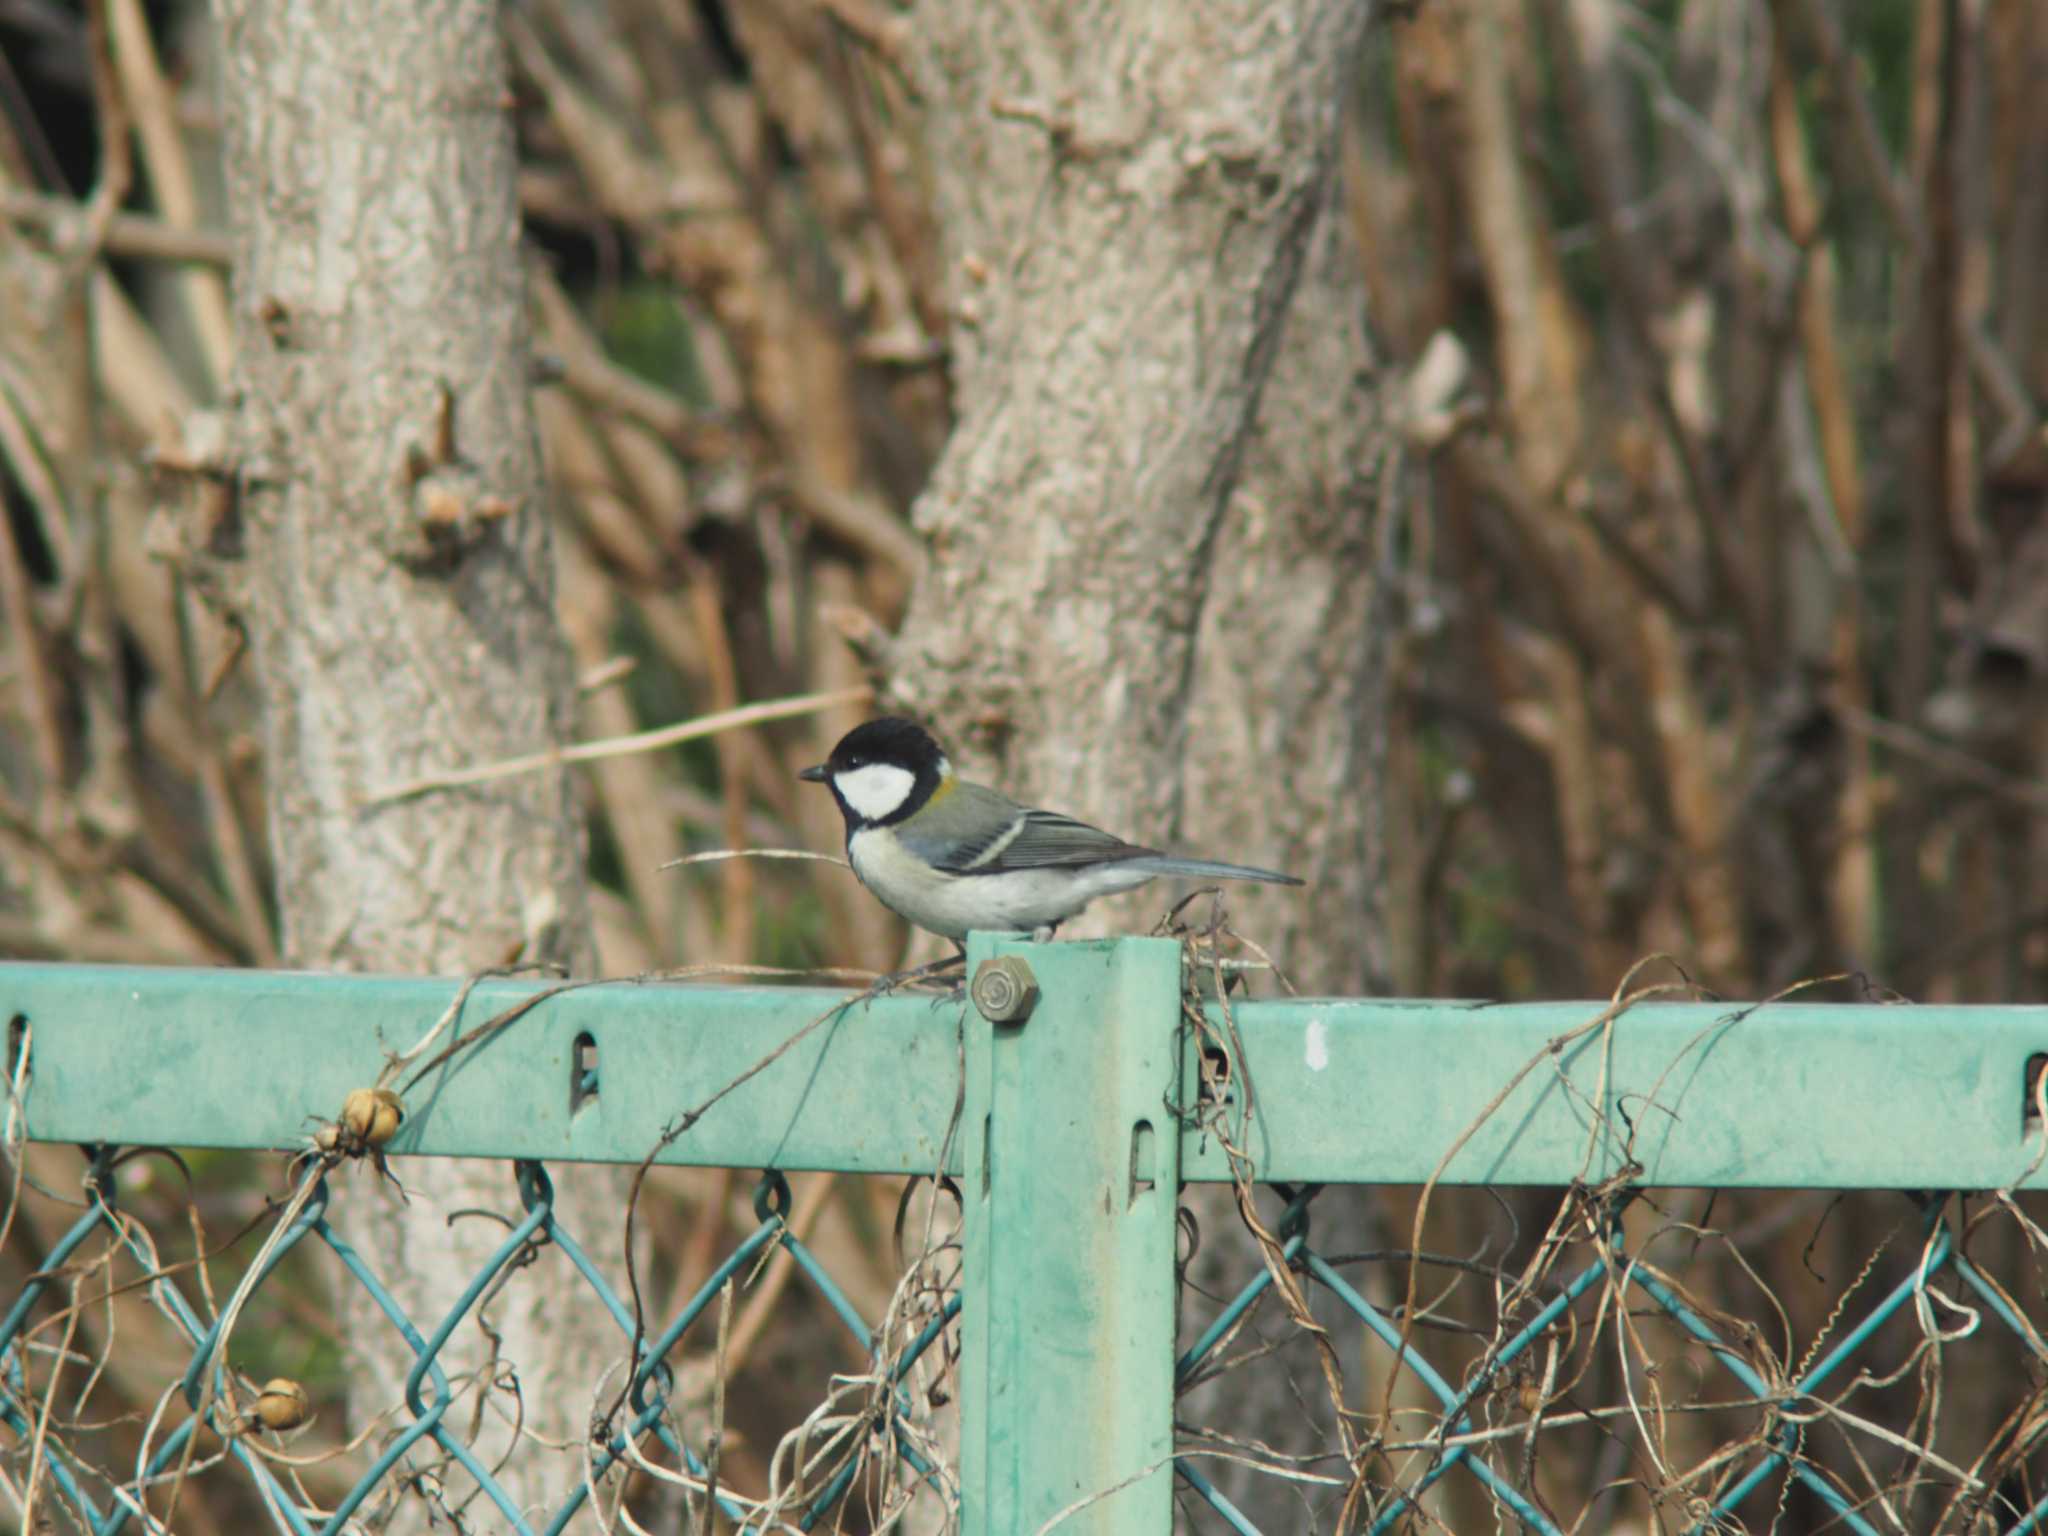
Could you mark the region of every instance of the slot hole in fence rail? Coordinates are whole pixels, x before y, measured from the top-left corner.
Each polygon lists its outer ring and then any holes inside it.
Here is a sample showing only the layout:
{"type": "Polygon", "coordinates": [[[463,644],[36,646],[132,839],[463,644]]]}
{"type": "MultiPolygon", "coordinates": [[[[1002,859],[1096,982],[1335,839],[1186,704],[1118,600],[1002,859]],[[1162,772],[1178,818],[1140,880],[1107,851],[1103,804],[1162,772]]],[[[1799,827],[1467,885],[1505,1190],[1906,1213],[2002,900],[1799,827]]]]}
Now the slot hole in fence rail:
{"type": "Polygon", "coordinates": [[[593,1035],[585,1031],[577,1036],[572,1048],[571,1063],[570,1108],[573,1114],[596,1102],[599,1095],[599,1051],[593,1035]]]}
{"type": "Polygon", "coordinates": [[[1156,1183],[1156,1137],[1150,1120],[1140,1120],[1134,1125],[1131,1146],[1131,1173],[1128,1203],[1135,1204],[1138,1196],[1154,1188],[1156,1183]]]}
{"type": "Polygon", "coordinates": [[[1235,1097],[1231,1060],[1227,1050],[1219,1045],[1205,1045],[1202,1050],[1203,1066],[1198,1102],[1204,1105],[1234,1103],[1235,1097]]]}
{"type": "Polygon", "coordinates": [[[2037,1052],[2029,1056],[2024,1068],[2022,1125],[2024,1129],[2040,1121],[2042,1082],[2044,1073],[2048,1073],[2048,1053],[2037,1052]]]}
{"type": "Polygon", "coordinates": [[[28,1020],[25,1014],[17,1012],[11,1018],[8,1025],[6,1047],[6,1068],[7,1080],[11,1083],[19,1079],[22,1073],[28,1040],[28,1020]]]}

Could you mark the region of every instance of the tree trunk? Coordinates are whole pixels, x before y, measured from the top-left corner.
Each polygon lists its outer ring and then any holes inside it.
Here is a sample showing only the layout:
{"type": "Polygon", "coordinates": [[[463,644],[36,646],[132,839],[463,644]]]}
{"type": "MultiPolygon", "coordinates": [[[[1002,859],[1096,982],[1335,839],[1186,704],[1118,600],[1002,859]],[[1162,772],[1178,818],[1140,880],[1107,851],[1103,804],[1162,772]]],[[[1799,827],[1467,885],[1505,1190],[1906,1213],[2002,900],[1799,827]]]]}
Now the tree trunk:
{"type": "MultiPolygon", "coordinates": [[[[591,945],[580,825],[564,775],[555,771],[372,806],[379,790],[429,771],[543,750],[565,740],[572,702],[568,655],[555,626],[551,540],[532,411],[514,153],[497,8],[481,0],[424,8],[399,0],[221,0],[227,183],[236,219],[237,463],[246,617],[266,708],[268,794],[286,953],[293,964],[335,969],[459,973],[522,958],[587,968],[591,945]]],[[[337,1208],[349,1236],[424,1332],[431,1331],[505,1231],[495,1220],[454,1218],[462,1209],[518,1210],[509,1167],[412,1162],[400,1166],[409,1205],[369,1178],[336,1180],[337,1208]]],[[[597,1307],[574,1304],[562,1257],[546,1252],[490,1305],[496,1352],[482,1457],[493,1463],[509,1422],[577,1441],[601,1362],[624,1349],[597,1307]]],[[[413,1355],[353,1283],[337,1279],[360,1361],[350,1391],[358,1418],[397,1407],[413,1355]]],[[[594,1253],[607,1252],[620,1215],[620,1177],[592,1170],[564,1180],[558,1208],[594,1253]]],[[[574,1466],[526,1447],[503,1475],[522,1502],[574,1486],[574,1466]]],[[[452,1375],[484,1366],[488,1341],[467,1322],[443,1354],[452,1375]]],[[[453,1503],[467,1492],[459,1473],[443,1495],[453,1503]]]]}
{"type": "MultiPolygon", "coordinates": [[[[1387,967],[1380,875],[1387,623],[1380,597],[1382,479],[1390,451],[1354,243],[1331,198],[1340,113],[1367,8],[1341,2],[1073,12],[1046,4],[922,7],[909,34],[922,41],[928,142],[952,285],[957,427],[916,515],[933,555],[893,655],[897,695],[939,724],[965,760],[1010,791],[1156,845],[1288,869],[1308,880],[1304,889],[1231,888],[1235,927],[1266,945],[1305,986],[1355,992],[1383,988],[1387,967]],[[1313,298],[1290,314],[1298,285],[1313,298]]],[[[1297,1348],[1183,1405],[1193,1420],[1291,1450],[1336,1443],[1318,1373],[1297,1348]]],[[[1259,1269],[1227,1194],[1189,1191],[1205,1239],[1190,1282],[1228,1295],[1259,1269]]],[[[1300,1503],[1285,1485],[1204,1460],[1202,1469],[1269,1530],[1299,1521],[1300,1503]]],[[[1150,891],[1090,910],[1095,927],[1143,931],[1171,897],[1150,891]]],[[[1366,1213],[1335,1191],[1324,1206],[1350,1232],[1366,1213]]],[[[1213,1314],[1190,1293],[1183,1343],[1213,1314]]]]}
{"type": "MultiPolygon", "coordinates": [[[[1155,844],[1321,872],[1353,860],[1373,769],[1352,750],[1382,722],[1346,716],[1378,674],[1377,652],[1302,618],[1325,609],[1351,627],[1371,611],[1371,538],[1355,498],[1356,443],[1239,495],[1289,305],[1331,187],[1338,117],[1366,7],[1337,0],[1279,8],[1241,3],[1086,15],[1048,0],[1025,6],[926,5],[916,17],[936,192],[954,295],[953,347],[958,425],[916,515],[934,554],[897,649],[899,691],[1004,785],[1155,844]],[[1358,800],[1329,777],[1353,771],[1358,800]],[[1292,581],[1313,571],[1308,601],[1292,581]]],[[[1329,974],[1361,978],[1363,884],[1348,884],[1335,907],[1325,891],[1232,893],[1250,932],[1289,935],[1288,958],[1321,975],[1327,952],[1348,951],[1329,974]],[[1319,939],[1293,929],[1313,910],[1319,939]]],[[[1323,399],[1348,399],[1366,356],[1345,353],[1323,399]]]]}

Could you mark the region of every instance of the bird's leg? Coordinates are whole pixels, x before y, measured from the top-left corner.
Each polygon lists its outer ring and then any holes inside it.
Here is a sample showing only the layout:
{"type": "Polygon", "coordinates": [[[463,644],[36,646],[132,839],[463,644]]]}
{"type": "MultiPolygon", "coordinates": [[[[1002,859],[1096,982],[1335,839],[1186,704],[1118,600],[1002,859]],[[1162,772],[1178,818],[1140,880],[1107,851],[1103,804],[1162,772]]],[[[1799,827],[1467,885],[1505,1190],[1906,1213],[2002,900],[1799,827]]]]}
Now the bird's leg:
{"type": "Polygon", "coordinates": [[[1052,941],[1060,923],[1056,921],[1051,923],[1043,924],[1033,930],[1032,939],[1034,943],[1046,943],[1052,941]]]}

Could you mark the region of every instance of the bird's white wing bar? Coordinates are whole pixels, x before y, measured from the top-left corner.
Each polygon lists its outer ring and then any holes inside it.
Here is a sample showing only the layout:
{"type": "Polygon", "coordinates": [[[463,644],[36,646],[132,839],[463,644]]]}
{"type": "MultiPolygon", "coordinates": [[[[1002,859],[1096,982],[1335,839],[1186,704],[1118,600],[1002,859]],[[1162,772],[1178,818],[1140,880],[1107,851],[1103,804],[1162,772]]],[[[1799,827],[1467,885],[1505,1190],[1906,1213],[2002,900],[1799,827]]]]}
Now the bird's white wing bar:
{"type": "Polygon", "coordinates": [[[1057,813],[1034,809],[1025,813],[962,872],[976,872],[1053,868],[1079,869],[1098,863],[1126,860],[1150,853],[1101,829],[1057,813]]]}
{"type": "Polygon", "coordinates": [[[1020,814],[1014,818],[1009,826],[1000,832],[970,858],[956,867],[961,872],[970,872],[1001,865],[1003,856],[1025,831],[1029,823],[1028,815],[1020,814]]]}

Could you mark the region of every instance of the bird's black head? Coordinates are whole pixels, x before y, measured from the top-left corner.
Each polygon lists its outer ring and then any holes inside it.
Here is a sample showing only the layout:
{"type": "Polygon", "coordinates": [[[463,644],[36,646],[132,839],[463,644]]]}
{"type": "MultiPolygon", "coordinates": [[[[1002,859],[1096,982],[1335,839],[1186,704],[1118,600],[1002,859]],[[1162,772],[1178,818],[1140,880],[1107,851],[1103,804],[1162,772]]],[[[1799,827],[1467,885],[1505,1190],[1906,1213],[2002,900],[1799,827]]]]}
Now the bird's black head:
{"type": "Polygon", "coordinates": [[[952,769],[946,755],[933,737],[917,723],[904,717],[882,717],[859,726],[842,738],[824,763],[802,770],[799,776],[808,781],[825,783],[830,787],[851,831],[861,827],[893,824],[909,817],[951,782],[952,769]]]}

